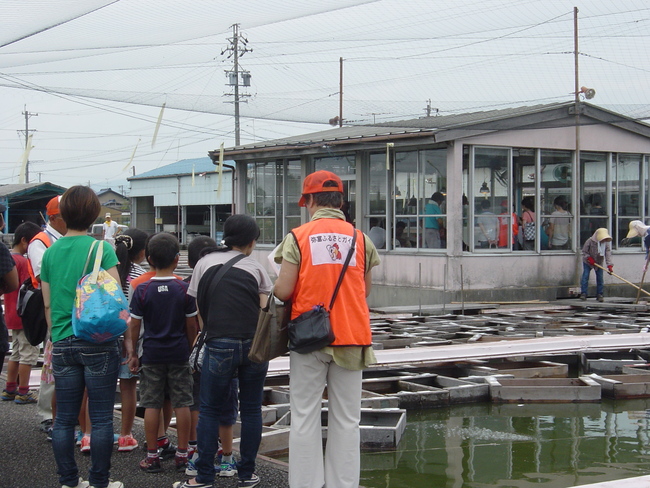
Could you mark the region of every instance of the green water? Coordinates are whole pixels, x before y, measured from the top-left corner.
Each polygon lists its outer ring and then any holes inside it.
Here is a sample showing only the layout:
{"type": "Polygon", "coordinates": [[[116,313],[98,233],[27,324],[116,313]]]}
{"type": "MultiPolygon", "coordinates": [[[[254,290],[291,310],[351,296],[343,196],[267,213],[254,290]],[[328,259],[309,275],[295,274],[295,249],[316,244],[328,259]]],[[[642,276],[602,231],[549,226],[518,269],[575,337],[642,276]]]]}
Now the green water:
{"type": "Polygon", "coordinates": [[[408,412],[407,428],[397,449],[390,452],[363,452],[361,460],[361,484],[368,488],[481,488],[486,487],[519,488],[535,487],[548,488],[563,488],[650,474],[650,437],[648,431],[650,399],[623,401],[607,401],[597,404],[466,405],[450,408],[408,412]]]}

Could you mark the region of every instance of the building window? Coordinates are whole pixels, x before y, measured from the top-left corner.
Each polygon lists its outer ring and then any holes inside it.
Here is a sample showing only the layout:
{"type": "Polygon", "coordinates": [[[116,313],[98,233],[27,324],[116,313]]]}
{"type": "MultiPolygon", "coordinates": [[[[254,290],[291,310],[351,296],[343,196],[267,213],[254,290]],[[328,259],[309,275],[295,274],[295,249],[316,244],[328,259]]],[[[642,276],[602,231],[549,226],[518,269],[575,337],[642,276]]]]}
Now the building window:
{"type": "Polygon", "coordinates": [[[573,233],[573,216],[575,212],[571,206],[572,196],[572,167],[573,151],[541,150],[540,170],[541,180],[538,207],[541,211],[541,226],[540,233],[542,250],[564,251],[573,249],[575,237],[573,233]]]}
{"type": "Polygon", "coordinates": [[[648,214],[644,211],[647,207],[647,172],[645,166],[647,166],[647,157],[637,154],[612,154],[613,167],[612,190],[613,207],[616,213],[611,234],[613,238],[613,247],[625,245],[633,247],[641,247],[641,238],[626,239],[629,227],[629,222],[636,220],[646,221],[648,214]]]}
{"type": "Polygon", "coordinates": [[[300,198],[302,189],[301,166],[301,162],[298,158],[286,161],[286,171],[284,179],[284,190],[283,192],[286,210],[285,215],[284,227],[282,231],[283,236],[295,228],[301,225],[301,211],[298,202],[300,198]]]}
{"type": "Polygon", "coordinates": [[[387,189],[388,185],[387,180],[386,157],[386,153],[374,153],[369,155],[369,162],[368,203],[368,210],[365,216],[367,232],[377,249],[385,249],[391,246],[386,246],[387,240],[388,228],[387,224],[388,220],[387,209],[387,189]]]}
{"type": "Polygon", "coordinates": [[[445,147],[440,149],[426,149],[415,151],[396,152],[394,160],[394,175],[393,210],[394,216],[389,234],[393,236],[392,247],[401,247],[435,249],[443,249],[447,248],[446,235],[446,192],[447,176],[446,163],[447,151],[445,147]]]}
{"type": "Polygon", "coordinates": [[[511,196],[511,166],[512,152],[510,148],[480,147],[472,147],[465,162],[464,171],[464,193],[469,194],[467,204],[471,203],[472,207],[468,213],[468,217],[464,219],[464,225],[471,227],[464,230],[464,237],[470,242],[464,242],[472,250],[491,252],[500,252],[513,249],[516,241],[515,229],[516,217],[513,213],[513,200],[511,196]]]}
{"type": "Polygon", "coordinates": [[[611,205],[608,199],[607,183],[608,155],[603,153],[580,152],[580,173],[581,181],[579,187],[580,220],[579,224],[580,240],[578,244],[580,247],[599,228],[610,228],[609,218],[611,205]]]}
{"type": "Polygon", "coordinates": [[[348,221],[352,222],[354,218],[356,210],[356,154],[345,154],[337,156],[313,157],[313,163],[314,171],[326,170],[334,173],[341,178],[344,188],[344,203],[343,210],[348,221]]]}
{"type": "Polygon", "coordinates": [[[281,241],[286,233],[301,224],[300,211],[298,204],[301,191],[300,160],[279,161],[249,163],[247,167],[247,213],[255,218],[260,228],[259,244],[275,245],[281,241]]]}

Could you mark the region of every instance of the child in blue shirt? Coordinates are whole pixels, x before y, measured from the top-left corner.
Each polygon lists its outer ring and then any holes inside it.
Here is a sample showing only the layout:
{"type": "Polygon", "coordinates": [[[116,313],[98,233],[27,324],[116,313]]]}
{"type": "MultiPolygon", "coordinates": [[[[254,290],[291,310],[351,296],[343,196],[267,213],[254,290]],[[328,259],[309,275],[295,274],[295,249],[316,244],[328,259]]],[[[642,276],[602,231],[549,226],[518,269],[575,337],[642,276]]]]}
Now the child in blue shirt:
{"type": "Polygon", "coordinates": [[[140,360],[134,357],[129,365],[132,372],[137,372],[140,365],[140,405],[145,408],[145,433],[148,449],[146,458],[139,463],[142,470],[153,473],[162,471],[157,445],[158,425],[165,392],[168,391],[176,415],[178,439],[178,447],[175,460],[176,469],[184,471],[187,464],[187,451],[191,420],[190,407],[193,403],[192,392],[192,377],[189,363],[190,345],[194,338],[194,323],[197,310],[194,298],[187,294],[188,285],[173,275],[179,259],[179,243],[171,234],[161,233],[151,237],[148,246],[150,263],[156,270],[155,276],[141,284],[134,291],[131,302],[131,322],[129,326],[134,334],[133,343],[135,348],[140,326],[144,323],[143,352],[140,360]]]}

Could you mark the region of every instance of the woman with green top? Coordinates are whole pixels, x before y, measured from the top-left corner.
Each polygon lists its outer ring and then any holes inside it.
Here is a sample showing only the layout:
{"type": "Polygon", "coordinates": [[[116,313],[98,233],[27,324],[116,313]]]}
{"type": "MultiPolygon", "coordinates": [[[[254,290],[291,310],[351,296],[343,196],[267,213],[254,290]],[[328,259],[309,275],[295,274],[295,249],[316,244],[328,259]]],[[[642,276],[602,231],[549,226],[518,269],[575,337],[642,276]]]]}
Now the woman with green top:
{"type": "MultiPolygon", "coordinates": [[[[110,462],[113,446],[113,409],[121,354],[117,340],[96,344],[77,338],[72,330],[72,314],[77,282],[86,272],[86,262],[94,263],[94,254],[87,260],[94,238],[86,234],[86,230],[96,219],[100,212],[101,205],[93,190],[84,186],[73,186],[64,193],[59,204],[60,213],[68,228],[67,233],[48,248],[44,255],[40,274],[47,322],[50,328],[53,345],[53,369],[57,402],[56,417],[52,434],[52,444],[60,481],[63,488],[124,488],[120,481],[109,481],[110,462]],[[74,430],[84,394],[86,388],[92,429],[91,446],[91,466],[89,472],[89,481],[83,481],[79,476],[75,456],[74,430]]],[[[102,267],[119,282],[120,278],[116,268],[118,260],[112,247],[104,241],[99,241],[103,248],[102,267]]],[[[129,359],[132,354],[132,343],[127,329],[125,344],[125,354],[129,359]]]]}

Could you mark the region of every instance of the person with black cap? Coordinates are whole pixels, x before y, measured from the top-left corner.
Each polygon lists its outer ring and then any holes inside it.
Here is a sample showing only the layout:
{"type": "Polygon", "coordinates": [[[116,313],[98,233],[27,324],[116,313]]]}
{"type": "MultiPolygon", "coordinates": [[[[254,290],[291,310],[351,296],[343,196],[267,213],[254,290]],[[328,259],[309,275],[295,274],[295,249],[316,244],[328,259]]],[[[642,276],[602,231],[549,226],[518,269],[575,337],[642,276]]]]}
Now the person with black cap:
{"type": "Polygon", "coordinates": [[[273,257],[282,266],[273,291],[280,300],[292,299],[292,320],[321,303],[329,307],[347,255],[352,251],[352,257],[343,277],[335,303],[329,311],[330,321],[335,338],[331,344],[315,351],[306,353],[290,352],[290,385],[291,427],[289,443],[289,484],[291,488],[320,488],[324,486],[340,488],[358,488],[360,475],[360,413],[362,370],[376,361],[372,350],[367,299],[371,285],[371,271],[380,261],[375,247],[370,239],[347,222],[341,208],[343,201],[343,183],[337,175],[328,171],[318,171],[305,177],[299,205],[307,208],[311,221],[293,230],[286,236],[273,257]],[[324,459],[321,426],[321,406],[325,386],[328,394],[327,446],[324,459]]]}

